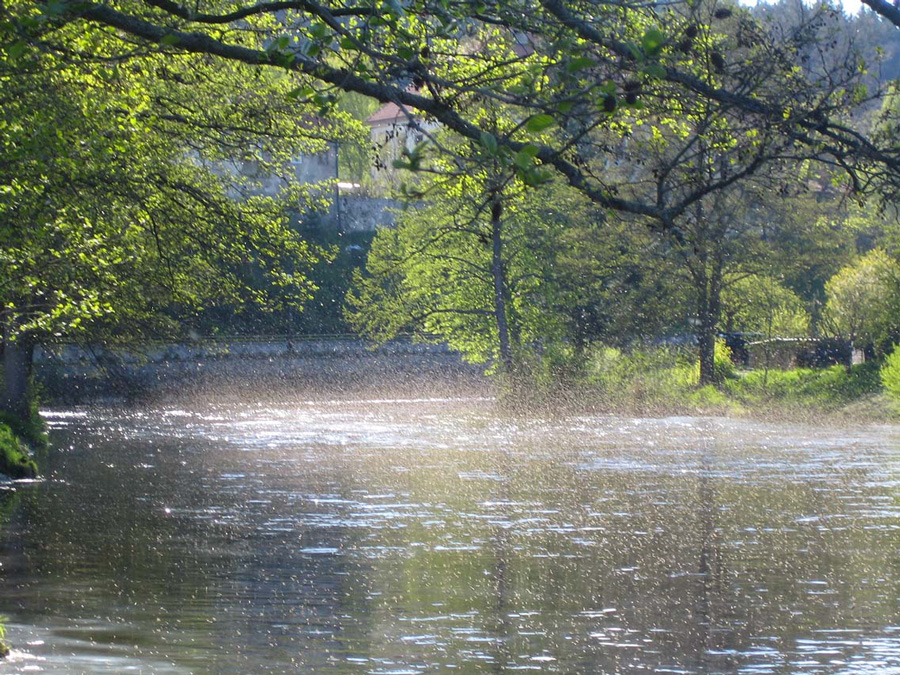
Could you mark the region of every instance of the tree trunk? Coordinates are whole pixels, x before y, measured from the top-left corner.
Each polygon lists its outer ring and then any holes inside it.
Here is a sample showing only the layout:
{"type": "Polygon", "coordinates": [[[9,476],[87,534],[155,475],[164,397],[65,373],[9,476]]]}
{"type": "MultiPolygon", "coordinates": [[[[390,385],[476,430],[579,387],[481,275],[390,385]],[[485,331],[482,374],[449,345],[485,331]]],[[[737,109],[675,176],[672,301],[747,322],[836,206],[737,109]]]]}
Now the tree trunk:
{"type": "Polygon", "coordinates": [[[491,213],[492,248],[491,274],[493,279],[494,293],[494,313],[498,331],[500,360],[504,371],[511,373],[514,369],[514,359],[511,344],[506,301],[507,293],[505,273],[502,255],[503,250],[502,239],[502,203],[498,194],[494,194],[491,213]]]}
{"type": "Polygon", "coordinates": [[[30,403],[28,393],[28,385],[33,358],[34,344],[28,336],[21,334],[16,335],[16,323],[15,316],[8,311],[4,317],[3,334],[3,393],[0,402],[3,411],[23,421],[27,421],[30,417],[30,403]]]}
{"type": "Polygon", "coordinates": [[[718,384],[715,369],[715,343],[716,333],[720,317],[721,299],[721,273],[717,267],[698,290],[697,338],[698,342],[700,367],[699,385],[718,384]]]}
{"type": "Polygon", "coordinates": [[[710,327],[708,312],[703,312],[698,316],[699,322],[697,338],[698,339],[700,370],[699,382],[701,386],[715,383],[715,362],[714,358],[715,348],[715,334],[714,327],[710,327]]]}

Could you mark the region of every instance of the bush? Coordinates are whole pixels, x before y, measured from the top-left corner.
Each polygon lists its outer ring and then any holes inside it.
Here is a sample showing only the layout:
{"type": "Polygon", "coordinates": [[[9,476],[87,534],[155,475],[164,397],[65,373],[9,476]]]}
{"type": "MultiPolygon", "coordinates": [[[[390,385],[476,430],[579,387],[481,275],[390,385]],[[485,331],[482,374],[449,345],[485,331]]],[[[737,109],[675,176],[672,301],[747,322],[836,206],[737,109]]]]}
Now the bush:
{"type": "Polygon", "coordinates": [[[894,402],[900,403],[900,349],[900,345],[894,345],[891,352],[885,359],[880,371],[880,380],[885,391],[894,402]]]}
{"type": "Polygon", "coordinates": [[[851,367],[835,366],[829,368],[736,372],[724,344],[718,343],[715,351],[717,375],[722,378],[721,384],[698,387],[699,371],[695,350],[664,347],[638,349],[628,352],[600,345],[594,345],[588,353],[583,384],[598,395],[600,402],[612,408],[639,412],[680,411],[724,412],[738,414],[756,408],[767,410],[775,406],[786,411],[802,409],[832,411],[870,399],[874,395],[893,385],[896,399],[900,405],[900,352],[890,359],[893,369],[886,363],[880,375],[877,362],[869,362],[851,367]]]}
{"type": "MultiPolygon", "coordinates": [[[[735,376],[735,367],[732,358],[732,352],[723,339],[717,337],[714,343],[714,354],[713,377],[715,383],[720,384],[735,376]]],[[[695,364],[696,377],[699,382],[700,367],[699,360],[695,364]]]]}
{"type": "Polygon", "coordinates": [[[546,345],[534,364],[530,364],[526,361],[525,365],[532,370],[535,383],[545,389],[551,389],[556,387],[569,385],[573,383],[582,367],[582,360],[571,345],[559,342],[551,342],[546,345]]]}
{"type": "Polygon", "coordinates": [[[48,441],[45,423],[39,412],[38,402],[39,398],[38,394],[34,391],[34,387],[30,385],[31,390],[30,394],[29,413],[28,419],[24,419],[6,412],[0,411],[0,424],[8,427],[16,437],[20,439],[33,448],[46,448],[48,441]]]}
{"type": "Polygon", "coordinates": [[[12,431],[8,425],[0,424],[0,473],[5,474],[13,478],[33,478],[37,476],[37,465],[31,457],[27,448],[12,431]]]}
{"type": "Polygon", "coordinates": [[[607,346],[599,346],[591,350],[586,367],[588,384],[598,388],[610,403],[642,406],[677,405],[682,403],[697,384],[698,374],[691,357],[682,350],[663,348],[634,349],[629,354],[607,346]]]}
{"type": "Polygon", "coordinates": [[[712,385],[707,385],[691,393],[688,398],[688,402],[693,406],[696,406],[702,410],[717,409],[730,410],[733,406],[731,402],[724,393],[712,385]]]}
{"type": "Polygon", "coordinates": [[[726,344],[723,338],[716,338],[714,346],[714,376],[716,382],[722,382],[730,378],[734,377],[735,369],[731,350],[726,344]]]}

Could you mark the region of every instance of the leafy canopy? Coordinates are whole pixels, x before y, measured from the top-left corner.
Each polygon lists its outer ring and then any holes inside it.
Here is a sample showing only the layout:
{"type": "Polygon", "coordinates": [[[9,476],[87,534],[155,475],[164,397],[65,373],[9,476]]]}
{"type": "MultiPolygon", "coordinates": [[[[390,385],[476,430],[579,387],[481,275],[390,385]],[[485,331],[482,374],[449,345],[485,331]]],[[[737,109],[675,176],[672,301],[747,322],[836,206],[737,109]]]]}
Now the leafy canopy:
{"type": "Polygon", "coordinates": [[[314,116],[316,107],[291,98],[297,79],[274,72],[261,75],[242,63],[168,57],[135,48],[131,54],[122,54],[120,40],[99,28],[56,22],[27,2],[6,5],[18,28],[40,34],[49,29],[66,49],[26,49],[13,31],[0,32],[0,261],[3,273],[0,300],[23,332],[69,337],[89,328],[97,335],[137,338],[175,329],[175,319],[187,320],[212,305],[301,306],[313,289],[302,270],[317,255],[288,225],[288,210],[306,209],[317,197],[314,191],[284,183],[284,190],[267,195],[253,176],[283,175],[291,157],[323,150],[331,138],[360,136],[362,131],[347,115],[335,114],[326,122],[314,116]]]}

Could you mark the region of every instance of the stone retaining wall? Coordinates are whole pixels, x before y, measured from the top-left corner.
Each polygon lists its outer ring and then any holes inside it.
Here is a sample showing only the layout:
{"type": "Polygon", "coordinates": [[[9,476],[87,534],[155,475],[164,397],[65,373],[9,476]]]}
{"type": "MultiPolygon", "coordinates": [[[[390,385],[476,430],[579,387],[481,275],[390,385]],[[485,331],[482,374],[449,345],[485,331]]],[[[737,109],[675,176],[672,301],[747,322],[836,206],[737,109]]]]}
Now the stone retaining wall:
{"type": "Polygon", "coordinates": [[[36,376],[51,400],[68,405],[103,399],[137,398],[178,393],[218,392],[261,396],[269,393],[307,389],[338,391],[388,388],[401,390],[428,389],[445,385],[481,388],[488,386],[482,367],[464,363],[457,354],[444,345],[429,345],[400,340],[377,346],[363,339],[322,339],[294,340],[234,340],[155,345],[139,352],[116,352],[98,348],[88,349],[69,344],[39,349],[34,360],[36,376]]]}

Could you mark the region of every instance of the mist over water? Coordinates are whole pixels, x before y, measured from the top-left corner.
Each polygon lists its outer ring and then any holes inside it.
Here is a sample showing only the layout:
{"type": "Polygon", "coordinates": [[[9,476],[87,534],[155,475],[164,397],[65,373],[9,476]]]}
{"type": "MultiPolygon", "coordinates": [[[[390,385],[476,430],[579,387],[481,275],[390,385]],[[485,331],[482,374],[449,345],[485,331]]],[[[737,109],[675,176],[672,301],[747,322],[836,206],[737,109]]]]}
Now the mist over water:
{"type": "Polygon", "coordinates": [[[136,410],[113,408],[48,412],[53,447],[44,461],[47,480],[0,491],[0,605],[14,653],[1,672],[143,672],[166,673],[331,672],[342,673],[509,672],[654,672],[851,673],[900,671],[900,501],[900,429],[893,427],[842,428],[694,418],[636,419],[587,414],[544,419],[500,413],[490,397],[405,396],[395,392],[363,400],[314,396],[284,404],[193,403],[136,410]]]}

